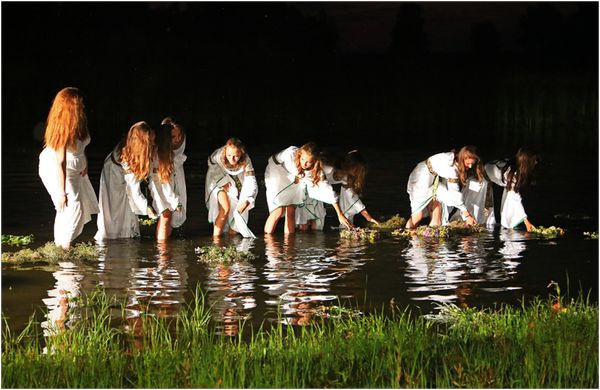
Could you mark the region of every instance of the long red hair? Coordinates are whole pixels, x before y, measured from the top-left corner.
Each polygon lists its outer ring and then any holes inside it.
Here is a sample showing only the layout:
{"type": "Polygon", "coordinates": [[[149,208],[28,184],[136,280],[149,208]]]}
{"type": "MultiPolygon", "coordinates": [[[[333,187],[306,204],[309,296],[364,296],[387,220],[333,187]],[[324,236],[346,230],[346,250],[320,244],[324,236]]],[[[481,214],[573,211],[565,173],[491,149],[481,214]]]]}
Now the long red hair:
{"type": "Polygon", "coordinates": [[[146,122],[142,121],[132,125],[128,132],[121,141],[118,147],[118,153],[120,161],[126,163],[130,171],[134,173],[135,177],[139,180],[143,180],[147,178],[149,173],[151,155],[154,147],[155,132],[146,122]]]}
{"type": "Polygon", "coordinates": [[[48,115],[44,138],[45,146],[56,150],[65,147],[71,150],[75,145],[76,140],[83,140],[88,137],[87,120],[83,98],[79,90],[73,87],[67,87],[58,92],[54,99],[48,115]]]}
{"type": "Polygon", "coordinates": [[[363,156],[356,149],[344,155],[343,159],[336,161],[335,167],[336,173],[333,175],[338,179],[345,175],[347,183],[344,187],[350,188],[357,194],[361,194],[365,182],[368,169],[367,163],[363,156]]]}
{"type": "Polygon", "coordinates": [[[158,174],[161,182],[166,184],[170,180],[173,169],[173,156],[171,132],[171,124],[162,124],[156,133],[156,153],[158,160],[158,174]]]}
{"type": "Polygon", "coordinates": [[[313,166],[310,171],[311,176],[313,185],[317,185],[322,179],[323,174],[322,167],[322,154],[320,149],[316,143],[312,142],[308,142],[300,147],[296,152],[294,158],[295,164],[300,176],[302,177],[305,175],[304,171],[301,166],[300,161],[302,151],[314,158],[314,162],[313,166]]]}

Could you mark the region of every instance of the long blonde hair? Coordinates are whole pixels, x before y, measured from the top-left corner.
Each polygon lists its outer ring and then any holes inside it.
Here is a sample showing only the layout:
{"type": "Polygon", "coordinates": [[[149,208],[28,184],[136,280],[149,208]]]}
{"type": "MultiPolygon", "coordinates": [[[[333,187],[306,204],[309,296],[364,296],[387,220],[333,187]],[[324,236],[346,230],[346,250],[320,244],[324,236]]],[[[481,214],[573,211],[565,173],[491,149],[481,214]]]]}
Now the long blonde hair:
{"type": "Polygon", "coordinates": [[[352,189],[355,193],[360,195],[364,186],[368,169],[366,160],[364,158],[356,149],[344,155],[343,159],[337,161],[335,165],[335,175],[338,180],[342,176],[346,176],[347,183],[344,187],[352,189]]]}
{"type": "Polygon", "coordinates": [[[83,98],[79,90],[73,87],[67,87],[58,92],[54,99],[48,115],[46,128],[44,138],[45,146],[56,150],[65,147],[71,150],[75,145],[76,140],[83,140],[88,137],[87,120],[83,98]]]}
{"type": "Polygon", "coordinates": [[[154,146],[154,140],[155,134],[153,129],[143,120],[132,125],[128,132],[121,141],[118,147],[119,161],[126,163],[129,169],[135,176],[139,180],[145,180],[148,176],[150,165],[150,159],[154,146]]]}
{"type": "Polygon", "coordinates": [[[322,154],[320,149],[316,143],[312,142],[308,142],[300,147],[295,153],[294,160],[295,164],[300,176],[302,177],[305,175],[304,171],[301,166],[300,162],[301,152],[305,152],[306,153],[315,159],[312,169],[310,171],[313,185],[317,185],[322,179],[323,174],[322,167],[322,154]]]}
{"type": "Polygon", "coordinates": [[[457,166],[458,176],[460,182],[463,186],[467,184],[469,174],[472,174],[480,183],[484,177],[483,172],[483,168],[475,146],[468,145],[461,148],[458,153],[455,153],[455,161],[457,166]],[[465,167],[464,161],[469,158],[476,159],[474,167],[470,168],[465,167]]]}

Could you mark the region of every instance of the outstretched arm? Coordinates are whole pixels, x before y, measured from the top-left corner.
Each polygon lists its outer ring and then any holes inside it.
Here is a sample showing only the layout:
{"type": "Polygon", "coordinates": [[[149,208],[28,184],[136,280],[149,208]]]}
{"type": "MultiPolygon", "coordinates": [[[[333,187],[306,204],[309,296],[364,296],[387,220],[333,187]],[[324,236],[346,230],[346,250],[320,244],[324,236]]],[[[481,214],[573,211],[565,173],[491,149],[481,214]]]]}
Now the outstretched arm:
{"type": "Polygon", "coordinates": [[[343,213],[340,207],[338,202],[333,203],[333,205],[336,212],[340,223],[349,229],[353,229],[354,227],[352,223],[349,220],[343,213]]]}
{"type": "Polygon", "coordinates": [[[370,215],[366,208],[359,213],[367,220],[367,221],[373,223],[378,226],[379,224],[379,222],[374,218],[370,215]]]}

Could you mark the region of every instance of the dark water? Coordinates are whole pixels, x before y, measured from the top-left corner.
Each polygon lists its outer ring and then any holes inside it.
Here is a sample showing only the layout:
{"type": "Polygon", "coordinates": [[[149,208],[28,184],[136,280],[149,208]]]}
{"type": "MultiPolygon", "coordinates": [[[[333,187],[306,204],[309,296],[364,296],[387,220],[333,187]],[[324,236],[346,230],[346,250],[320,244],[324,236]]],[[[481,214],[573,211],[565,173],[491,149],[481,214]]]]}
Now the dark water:
{"type": "MultiPolygon", "coordinates": [[[[35,309],[46,309],[51,320],[62,316],[70,307],[60,297],[66,293],[76,297],[100,285],[126,303],[126,318],[134,320],[146,312],[165,317],[177,314],[199,283],[211,306],[218,330],[226,334],[237,334],[239,320],[247,320],[255,324],[280,320],[290,324],[308,324],[319,307],[349,303],[363,312],[388,307],[391,300],[401,307],[409,305],[422,313],[434,312],[438,303],[452,303],[462,306],[487,306],[499,303],[517,304],[520,299],[549,295],[548,283],[553,280],[575,295],[580,289],[597,302],[598,292],[598,241],[583,239],[583,231],[598,231],[598,184],[597,163],[594,157],[547,155],[537,185],[526,196],[526,208],[534,224],[562,226],[569,231],[564,238],[553,240],[534,239],[521,231],[496,228],[479,235],[441,240],[385,238],[374,244],[351,243],[340,239],[337,232],[328,227],[337,225],[331,207],[325,232],[313,232],[284,236],[281,225],[274,236],[263,237],[260,233],[267,215],[263,183],[249,225],[259,238],[253,240],[225,237],[219,242],[253,252],[258,258],[248,263],[208,265],[199,262],[193,248],[213,243],[202,198],[207,152],[188,151],[186,170],[189,205],[188,221],[173,239],[161,245],[155,242],[150,228],[145,228],[142,239],[115,240],[100,248],[101,255],[97,263],[82,265],[64,262],[55,267],[2,268],[2,311],[11,327],[20,329],[35,309]]],[[[2,234],[36,234],[35,246],[51,240],[53,216],[50,200],[37,176],[37,152],[25,151],[32,159],[28,164],[17,164],[10,153],[3,153],[2,188],[2,234]]],[[[409,206],[405,186],[408,175],[415,164],[429,155],[427,151],[386,152],[366,149],[365,154],[371,165],[364,201],[374,216],[409,215],[409,206]]],[[[91,181],[97,187],[102,154],[89,155],[91,181]]],[[[267,158],[272,149],[252,154],[260,183],[267,158]]],[[[96,230],[95,220],[87,225],[79,241],[90,241],[96,230]]],[[[40,321],[47,319],[37,310],[40,321]]],[[[358,224],[365,222],[358,216],[358,224]]]]}

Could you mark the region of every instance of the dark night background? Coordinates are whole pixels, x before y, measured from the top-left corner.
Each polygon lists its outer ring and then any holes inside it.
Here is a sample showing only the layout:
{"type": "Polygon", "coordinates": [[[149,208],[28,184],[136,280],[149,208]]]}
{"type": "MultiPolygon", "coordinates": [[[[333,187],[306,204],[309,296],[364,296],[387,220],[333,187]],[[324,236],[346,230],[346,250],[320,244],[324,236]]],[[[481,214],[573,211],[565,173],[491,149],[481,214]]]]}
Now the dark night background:
{"type": "Polygon", "coordinates": [[[85,94],[92,141],[89,150],[107,153],[134,121],[145,120],[155,126],[167,114],[175,117],[188,129],[188,154],[197,149],[210,150],[234,134],[251,146],[265,144],[283,146],[314,140],[325,145],[368,145],[391,149],[422,147],[432,152],[466,143],[478,144],[483,150],[500,145],[511,151],[525,142],[541,149],[569,147],[597,153],[598,114],[598,3],[434,3],[2,3],[2,152],[19,147],[41,148],[44,123],[54,94],[65,86],[78,86],[85,94]]]}

